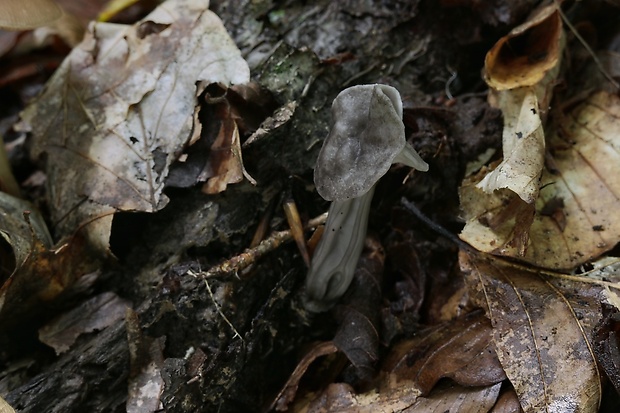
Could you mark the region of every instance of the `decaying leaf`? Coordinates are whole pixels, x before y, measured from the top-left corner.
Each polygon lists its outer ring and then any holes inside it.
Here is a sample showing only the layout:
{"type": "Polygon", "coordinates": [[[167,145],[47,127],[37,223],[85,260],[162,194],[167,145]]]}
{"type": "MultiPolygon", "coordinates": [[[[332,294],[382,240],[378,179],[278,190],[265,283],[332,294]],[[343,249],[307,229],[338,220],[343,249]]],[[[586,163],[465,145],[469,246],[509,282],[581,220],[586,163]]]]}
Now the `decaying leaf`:
{"type": "MultiPolygon", "coordinates": [[[[305,374],[309,364],[320,356],[334,353],[337,348],[330,342],[318,345],[301,361],[277,399],[278,410],[284,410],[291,402],[290,412],[348,412],[403,411],[421,412],[434,411],[442,412],[452,406],[453,411],[474,411],[487,412],[496,401],[502,382],[507,378],[492,347],[492,330],[489,322],[480,311],[470,315],[419,333],[419,337],[405,340],[390,349],[390,353],[382,364],[380,373],[373,381],[372,391],[366,385],[366,391],[357,392],[348,384],[331,382],[339,373],[333,369],[341,365],[342,359],[332,358],[329,364],[320,370],[318,386],[323,385],[322,390],[308,390],[308,376],[305,381],[306,386],[299,389],[301,376],[305,374]],[[452,384],[437,384],[441,378],[453,379],[452,384]]],[[[364,332],[365,324],[355,320],[360,326],[359,339],[349,334],[349,349],[340,349],[354,365],[359,356],[350,350],[355,350],[359,352],[373,350],[359,342],[365,341],[364,332]]],[[[356,325],[345,325],[340,328],[354,333],[356,325]]]]}
{"type": "Polygon", "coordinates": [[[291,412],[298,413],[341,412],[370,413],[380,411],[392,412],[401,411],[413,405],[418,399],[418,391],[407,386],[400,387],[390,392],[377,393],[376,391],[372,391],[360,394],[356,394],[354,390],[351,386],[344,383],[331,383],[326,389],[321,392],[311,394],[307,399],[300,401],[293,406],[291,412]]]}
{"type": "Polygon", "coordinates": [[[603,313],[604,317],[601,321],[596,330],[594,349],[598,361],[606,375],[617,391],[620,391],[620,358],[617,356],[620,355],[620,314],[618,308],[605,304],[603,307],[603,313]]]}
{"type": "Polygon", "coordinates": [[[115,211],[156,211],[166,206],[167,198],[162,192],[170,164],[176,159],[191,136],[201,125],[195,121],[196,97],[208,84],[218,82],[223,84],[244,83],[249,80],[249,69],[218,17],[208,10],[208,0],[170,0],[161,5],[145,18],[132,26],[98,23],[91,24],[85,38],[70,54],[48,83],[42,95],[23,112],[23,121],[33,134],[31,157],[36,159],[46,155],[50,210],[60,236],[70,234],[79,226],[97,221],[102,217],[110,217],[106,222],[101,223],[91,238],[99,238],[99,245],[107,246],[111,216],[115,211]]]}
{"type": "Polygon", "coordinates": [[[600,403],[601,393],[601,380],[592,346],[592,337],[595,326],[601,317],[600,310],[601,289],[590,285],[548,275],[491,258],[484,259],[460,253],[461,267],[478,304],[486,309],[493,326],[494,341],[498,357],[519,398],[524,412],[597,412],[600,403]]]}
{"type": "Polygon", "coordinates": [[[1,257],[0,288],[0,324],[17,322],[23,314],[37,309],[39,301],[48,300],[58,295],[74,275],[69,267],[65,268],[60,272],[54,270],[56,266],[63,261],[61,255],[57,256],[50,251],[52,241],[43,219],[34,207],[27,202],[4,193],[0,192],[0,236],[2,240],[0,244],[1,257]]]}
{"type": "Polygon", "coordinates": [[[310,351],[302,358],[282,389],[272,403],[271,408],[277,411],[286,411],[289,404],[299,397],[298,393],[299,383],[311,364],[321,357],[331,355],[337,353],[338,351],[337,347],[332,342],[324,342],[314,345],[310,351]]]}
{"type": "Polygon", "coordinates": [[[335,317],[339,326],[333,341],[339,350],[345,354],[347,358],[355,368],[358,377],[365,379],[371,378],[374,371],[374,365],[379,357],[380,306],[382,301],[381,294],[381,284],[384,266],[385,254],[380,243],[375,239],[367,236],[366,245],[366,250],[359,261],[350,287],[338,306],[334,309],[335,317]]]}
{"type": "Polygon", "coordinates": [[[224,191],[228,184],[241,182],[244,176],[243,172],[244,168],[240,156],[241,152],[240,145],[239,131],[236,122],[232,119],[227,119],[222,121],[222,126],[216,140],[211,147],[208,164],[207,166],[209,179],[203,187],[203,192],[210,194],[216,194],[224,191]]]}
{"type": "Polygon", "coordinates": [[[524,202],[531,204],[537,199],[539,188],[539,180],[544,164],[545,140],[538,99],[534,91],[528,88],[522,88],[517,90],[499,93],[497,97],[497,107],[501,109],[504,116],[503,145],[503,161],[491,172],[485,176],[477,186],[487,194],[492,194],[496,190],[506,188],[518,195],[524,202]]]}
{"type": "MultiPolygon", "coordinates": [[[[559,70],[564,42],[561,18],[555,4],[541,9],[526,22],[498,41],[488,53],[485,62],[485,79],[491,88],[489,95],[489,104],[500,109],[504,118],[504,127],[502,136],[503,160],[490,172],[478,179],[475,204],[462,202],[466,214],[472,214],[470,208],[487,211],[500,200],[513,206],[504,210],[498,220],[511,222],[510,238],[506,240],[517,256],[526,255],[530,227],[534,210],[534,204],[539,195],[540,179],[544,167],[545,144],[544,122],[559,70]]],[[[497,222],[489,221],[489,227],[497,226],[497,222]]],[[[472,229],[465,227],[464,234],[472,229]]],[[[473,225],[469,220],[467,226],[473,225]]]]}
{"type": "Polygon", "coordinates": [[[441,378],[449,378],[464,386],[487,386],[502,382],[506,377],[496,355],[492,342],[492,329],[490,324],[480,311],[469,315],[421,332],[417,337],[403,341],[394,346],[383,364],[382,368],[389,376],[389,382],[394,383],[408,381],[424,395],[428,395],[441,378]]]}
{"type": "Polygon", "coordinates": [[[208,87],[204,95],[205,104],[199,114],[200,119],[208,120],[208,126],[198,133],[195,131],[179,161],[173,165],[165,185],[175,187],[189,187],[203,182],[203,193],[214,194],[224,191],[228,184],[240,182],[244,177],[255,186],[255,181],[246,170],[242,160],[241,140],[258,128],[260,124],[271,112],[276,107],[270,94],[255,82],[250,82],[229,87],[215,83],[208,87]]]}
{"type": "Polygon", "coordinates": [[[407,408],[401,411],[404,413],[432,413],[459,412],[482,413],[489,412],[496,402],[501,388],[501,383],[484,387],[464,387],[447,383],[437,387],[432,393],[426,397],[420,397],[413,406],[407,408]]]}
{"type": "MultiPolygon", "coordinates": [[[[570,269],[593,259],[612,248],[620,241],[620,222],[606,211],[614,211],[620,208],[620,182],[616,178],[620,173],[620,136],[617,132],[620,118],[620,97],[600,91],[576,107],[561,120],[547,141],[548,154],[541,182],[541,191],[535,205],[535,212],[529,232],[529,241],[524,260],[536,266],[554,269],[570,269]]],[[[514,236],[515,220],[503,219],[503,214],[510,200],[500,192],[489,204],[480,204],[480,190],[474,185],[478,177],[473,177],[471,181],[465,181],[461,189],[461,199],[468,223],[460,237],[481,251],[514,257],[520,256],[515,247],[510,243],[514,236]]]]}
{"type": "Polygon", "coordinates": [[[508,34],[500,39],[487,54],[485,58],[485,70],[484,75],[487,83],[493,90],[510,90],[522,87],[529,87],[540,83],[549,71],[553,70],[558,65],[561,55],[562,22],[556,4],[551,4],[536,11],[529,17],[527,21],[511,30],[508,34]]]}
{"type": "Polygon", "coordinates": [[[50,322],[39,330],[39,340],[53,348],[59,354],[66,352],[80,335],[102,329],[124,318],[125,317],[126,309],[131,307],[130,303],[122,299],[113,293],[107,292],[94,297],[70,311],[61,315],[50,322]]]}
{"type": "Polygon", "coordinates": [[[561,19],[555,3],[538,11],[524,23],[499,40],[487,54],[485,61],[485,80],[491,89],[489,99],[491,106],[499,108],[502,112],[504,119],[503,142],[503,161],[477,185],[489,194],[498,189],[506,188],[514,192],[525,202],[530,204],[534,202],[538,194],[538,180],[542,172],[545,146],[543,126],[543,121],[551,99],[553,86],[559,71],[564,42],[561,19]]]}
{"type": "Polygon", "coordinates": [[[364,393],[356,394],[351,386],[343,383],[332,383],[323,391],[313,395],[312,399],[301,400],[290,411],[297,413],[317,413],[321,412],[360,413],[389,412],[426,413],[465,412],[484,413],[489,412],[497,400],[502,383],[484,387],[464,387],[447,382],[438,386],[428,396],[420,397],[417,390],[411,387],[409,383],[405,382],[393,387],[378,392],[374,390],[364,393]]]}

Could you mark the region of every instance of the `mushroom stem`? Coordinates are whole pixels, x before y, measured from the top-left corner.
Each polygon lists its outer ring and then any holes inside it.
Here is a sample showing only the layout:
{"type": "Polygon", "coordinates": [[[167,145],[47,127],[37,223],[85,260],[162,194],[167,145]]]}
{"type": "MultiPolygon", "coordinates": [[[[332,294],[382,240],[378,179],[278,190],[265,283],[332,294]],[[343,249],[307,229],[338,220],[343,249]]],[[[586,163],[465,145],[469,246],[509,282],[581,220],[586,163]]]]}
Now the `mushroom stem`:
{"type": "Polygon", "coordinates": [[[401,152],[396,155],[392,162],[395,163],[401,163],[405,165],[409,166],[417,170],[424,172],[428,171],[429,166],[420,156],[412,146],[407,142],[401,151],[401,152]]]}
{"type": "Polygon", "coordinates": [[[306,300],[305,305],[308,310],[315,312],[320,312],[329,309],[335,301],[343,295],[349,286],[363,248],[366,232],[371,201],[374,193],[375,185],[370,190],[362,196],[342,201],[335,201],[331,203],[324,233],[314,254],[306,281],[306,300]]]}

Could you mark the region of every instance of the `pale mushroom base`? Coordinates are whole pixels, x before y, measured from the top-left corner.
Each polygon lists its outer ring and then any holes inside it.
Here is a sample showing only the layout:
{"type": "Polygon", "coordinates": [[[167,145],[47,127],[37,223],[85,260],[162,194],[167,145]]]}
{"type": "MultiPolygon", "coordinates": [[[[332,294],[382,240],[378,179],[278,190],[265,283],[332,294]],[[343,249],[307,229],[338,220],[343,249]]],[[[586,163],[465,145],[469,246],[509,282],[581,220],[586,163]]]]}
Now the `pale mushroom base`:
{"type": "Polygon", "coordinates": [[[346,291],[351,283],[355,269],[363,248],[367,227],[369,211],[375,188],[374,185],[367,193],[359,197],[343,201],[333,201],[330,208],[323,236],[314,254],[306,282],[305,308],[313,312],[320,312],[328,310],[346,291]]]}

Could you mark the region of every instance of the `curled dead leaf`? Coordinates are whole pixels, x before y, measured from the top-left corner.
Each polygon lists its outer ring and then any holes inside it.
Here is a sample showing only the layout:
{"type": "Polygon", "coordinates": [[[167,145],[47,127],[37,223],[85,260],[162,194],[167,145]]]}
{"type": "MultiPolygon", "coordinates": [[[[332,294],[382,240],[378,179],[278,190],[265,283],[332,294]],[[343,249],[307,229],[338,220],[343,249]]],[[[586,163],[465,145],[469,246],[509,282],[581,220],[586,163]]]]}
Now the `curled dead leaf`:
{"type": "Polygon", "coordinates": [[[496,190],[506,188],[518,195],[525,202],[531,204],[537,199],[539,187],[539,179],[544,165],[545,138],[540,113],[540,106],[536,94],[533,90],[525,88],[497,94],[497,107],[501,109],[504,116],[503,145],[503,161],[491,172],[485,176],[477,186],[490,195],[496,190]]]}
{"type": "Polygon", "coordinates": [[[534,205],[535,211],[530,228],[519,228],[513,220],[501,218],[510,199],[505,194],[497,190],[491,198],[485,198],[475,184],[480,177],[465,181],[460,190],[462,206],[467,222],[460,237],[481,251],[512,257],[518,257],[536,266],[553,269],[570,269],[594,259],[615,246],[620,240],[620,221],[605,211],[614,211],[620,208],[620,182],[616,178],[620,173],[620,142],[617,130],[620,117],[620,98],[613,94],[598,92],[574,108],[558,122],[547,142],[548,154],[540,185],[540,194],[534,205]],[[522,257],[512,241],[515,231],[526,229],[529,235],[526,252],[522,257]]]}
{"type": "Polygon", "coordinates": [[[551,69],[557,66],[561,55],[562,21],[556,4],[551,4],[537,11],[524,23],[516,27],[507,35],[501,38],[486,55],[485,62],[485,79],[491,88],[498,90],[504,90],[527,86],[533,86],[539,83],[551,69]]]}

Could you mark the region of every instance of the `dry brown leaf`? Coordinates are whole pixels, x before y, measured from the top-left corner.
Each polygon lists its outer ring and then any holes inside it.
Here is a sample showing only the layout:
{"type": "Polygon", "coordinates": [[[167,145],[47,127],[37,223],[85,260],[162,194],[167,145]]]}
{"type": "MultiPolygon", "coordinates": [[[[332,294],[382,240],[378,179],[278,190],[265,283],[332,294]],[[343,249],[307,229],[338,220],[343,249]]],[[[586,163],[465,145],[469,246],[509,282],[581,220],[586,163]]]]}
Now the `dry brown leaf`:
{"type": "Polygon", "coordinates": [[[533,13],[526,22],[516,27],[507,35],[501,38],[487,54],[485,60],[485,80],[493,90],[505,90],[533,86],[541,82],[548,72],[557,66],[561,57],[562,22],[556,4],[551,4],[533,13]]]}
{"type": "MultiPolygon", "coordinates": [[[[617,132],[620,121],[620,97],[600,91],[575,108],[561,121],[560,125],[548,140],[548,155],[547,164],[542,176],[540,196],[536,202],[536,210],[529,233],[529,243],[523,260],[539,267],[554,269],[571,269],[595,258],[612,248],[620,241],[620,222],[609,212],[620,209],[620,182],[617,178],[620,174],[620,136],[617,132]]],[[[480,191],[475,185],[476,178],[466,181],[461,188],[461,199],[468,223],[460,237],[481,251],[518,258],[519,253],[510,242],[514,234],[514,222],[499,219],[507,201],[500,192],[491,203],[483,205],[479,203],[480,191]]]]}
{"type": "Polygon", "coordinates": [[[6,324],[13,325],[20,322],[25,318],[39,314],[46,310],[46,305],[56,298],[81,277],[92,273],[95,277],[101,265],[99,252],[93,251],[88,243],[84,240],[80,231],[53,250],[34,237],[27,257],[22,264],[16,267],[9,279],[5,281],[0,289],[0,324],[6,324]]]}
{"type": "Polygon", "coordinates": [[[322,342],[314,345],[300,361],[282,389],[274,400],[269,410],[284,411],[288,410],[288,405],[295,400],[300,398],[298,394],[299,383],[311,364],[321,357],[331,355],[338,352],[337,346],[330,342],[322,342]]]}
{"type": "Polygon", "coordinates": [[[230,87],[214,83],[208,87],[204,95],[205,104],[198,115],[203,121],[208,119],[208,126],[202,131],[195,131],[184,153],[179,157],[179,161],[172,165],[166,184],[171,187],[189,187],[201,182],[203,192],[210,194],[223,192],[229,184],[241,182],[244,176],[251,184],[256,185],[255,181],[246,170],[242,159],[241,142],[242,138],[258,128],[262,120],[266,118],[275,105],[271,94],[255,82],[251,82],[230,87]]]}
{"type": "Polygon", "coordinates": [[[111,216],[116,210],[153,212],[163,208],[168,200],[162,191],[169,168],[200,124],[195,122],[196,98],[209,83],[243,83],[249,81],[249,69],[218,17],[208,10],[208,0],[171,0],[162,4],[144,19],[132,26],[98,23],[91,24],[84,40],[75,48],[50,80],[44,92],[23,114],[24,123],[33,133],[31,157],[38,158],[46,154],[51,214],[60,235],[71,234],[78,226],[97,221],[99,217],[110,217],[106,222],[101,223],[91,238],[99,237],[99,245],[107,245],[111,216]]]}
{"type": "Polygon", "coordinates": [[[462,252],[460,256],[462,270],[478,304],[485,308],[493,326],[496,351],[504,369],[515,389],[525,412],[597,412],[600,403],[601,391],[601,380],[592,346],[592,337],[595,326],[600,319],[600,288],[586,284],[547,275],[490,258],[471,257],[462,252]]]}
{"type": "Polygon", "coordinates": [[[417,337],[402,341],[392,348],[382,367],[389,375],[388,382],[393,383],[408,381],[424,395],[428,395],[441,378],[449,378],[464,386],[487,386],[502,382],[506,377],[495,353],[491,338],[492,330],[489,322],[479,310],[478,312],[422,332],[417,337]]]}
{"type": "Polygon", "coordinates": [[[522,413],[523,411],[520,404],[517,395],[511,387],[508,391],[502,391],[496,403],[490,413],[522,413]]]}
{"type": "Polygon", "coordinates": [[[240,146],[239,131],[236,123],[234,119],[226,119],[222,121],[222,125],[215,141],[211,147],[207,167],[207,175],[209,179],[203,186],[202,191],[207,194],[216,194],[224,191],[228,184],[241,182],[243,178],[243,169],[242,160],[235,156],[235,153],[241,153],[240,146]]]}
{"type": "MultiPolygon", "coordinates": [[[[299,364],[288,383],[278,397],[278,410],[284,410],[291,401],[295,400],[289,410],[293,412],[342,412],[409,411],[413,412],[446,411],[488,412],[495,402],[502,382],[506,377],[493,350],[488,347],[492,344],[490,323],[480,312],[422,334],[422,338],[404,341],[392,348],[372,389],[365,392],[356,392],[349,384],[333,383],[319,391],[296,394],[301,377],[306,371],[310,363],[320,356],[334,353],[337,348],[330,343],[324,343],[315,347],[299,364]],[[442,376],[452,378],[462,385],[435,385],[442,376]]],[[[321,378],[329,384],[329,369],[324,369],[321,378]]]]}
{"type": "Polygon", "coordinates": [[[62,255],[57,256],[50,251],[52,241],[43,219],[34,207],[26,201],[14,197],[5,193],[0,192],[0,255],[2,264],[0,270],[0,324],[13,324],[19,322],[21,316],[37,309],[41,301],[50,300],[59,294],[74,275],[69,267],[60,272],[52,271],[53,267],[62,261],[62,255]]]}

